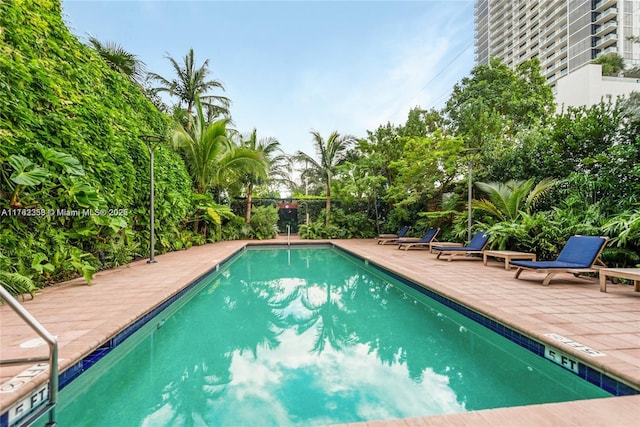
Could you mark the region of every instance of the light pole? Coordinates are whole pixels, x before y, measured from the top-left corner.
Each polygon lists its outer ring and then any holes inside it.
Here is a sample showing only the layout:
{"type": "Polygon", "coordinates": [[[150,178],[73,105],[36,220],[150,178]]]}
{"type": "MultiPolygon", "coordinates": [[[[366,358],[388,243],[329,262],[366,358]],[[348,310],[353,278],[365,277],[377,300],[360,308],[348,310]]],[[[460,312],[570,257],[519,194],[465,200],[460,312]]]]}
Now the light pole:
{"type": "Polygon", "coordinates": [[[480,151],[480,149],[476,148],[463,149],[461,153],[469,155],[468,160],[468,205],[467,220],[468,242],[471,241],[472,231],[471,233],[472,223],[472,167],[473,159],[471,155],[480,151]]]}
{"type": "Polygon", "coordinates": [[[154,154],[159,142],[163,141],[164,138],[156,135],[142,135],[141,137],[145,142],[150,154],[150,257],[147,263],[158,263],[154,256],[155,254],[155,239],[154,216],[154,154]]]}
{"type": "Polygon", "coordinates": [[[305,195],[306,217],[305,224],[308,225],[309,223],[309,215],[308,204],[309,202],[307,198],[308,194],[308,177],[306,174],[308,167],[308,163],[305,159],[305,169],[304,174],[305,174],[304,178],[305,184],[305,195]]]}

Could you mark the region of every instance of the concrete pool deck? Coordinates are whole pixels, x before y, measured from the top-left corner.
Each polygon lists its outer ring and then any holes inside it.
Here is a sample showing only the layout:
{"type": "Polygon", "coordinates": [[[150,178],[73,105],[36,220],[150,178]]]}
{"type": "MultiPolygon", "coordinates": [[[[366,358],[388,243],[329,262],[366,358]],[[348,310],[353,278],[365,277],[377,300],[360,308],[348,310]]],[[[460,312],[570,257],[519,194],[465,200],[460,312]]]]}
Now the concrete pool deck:
{"type": "MultiPolygon", "coordinates": [[[[331,240],[334,244],[423,285],[428,288],[537,340],[549,344],[631,386],[640,389],[640,293],[633,292],[633,286],[609,285],[606,293],[600,292],[597,279],[584,279],[562,274],[547,287],[540,285],[544,275],[529,273],[517,280],[513,278],[514,271],[505,271],[503,262],[491,261],[484,267],[481,257],[450,262],[438,260],[426,251],[399,251],[395,245],[377,245],[373,239],[331,240]],[[553,340],[544,334],[556,334],[606,355],[599,357],[587,357],[579,350],[553,340]]],[[[145,259],[126,266],[97,273],[91,287],[79,279],[49,287],[39,292],[35,299],[22,302],[26,309],[59,339],[59,370],[64,370],[86,356],[121,330],[250,242],[244,241],[222,242],[157,256],[158,264],[147,264],[145,259]]],[[[350,426],[523,426],[556,425],[593,426],[636,426],[640,417],[640,395],[478,411],[456,414],[395,420],[371,421],[350,426]]],[[[19,347],[38,336],[4,303],[0,308],[0,360],[48,355],[47,345],[34,348],[19,347]]],[[[47,374],[40,374],[11,393],[0,393],[0,413],[4,413],[47,381],[47,374]]],[[[5,384],[33,364],[0,366],[0,384],[5,384]]],[[[286,237],[274,240],[249,243],[286,243],[286,237]]]]}

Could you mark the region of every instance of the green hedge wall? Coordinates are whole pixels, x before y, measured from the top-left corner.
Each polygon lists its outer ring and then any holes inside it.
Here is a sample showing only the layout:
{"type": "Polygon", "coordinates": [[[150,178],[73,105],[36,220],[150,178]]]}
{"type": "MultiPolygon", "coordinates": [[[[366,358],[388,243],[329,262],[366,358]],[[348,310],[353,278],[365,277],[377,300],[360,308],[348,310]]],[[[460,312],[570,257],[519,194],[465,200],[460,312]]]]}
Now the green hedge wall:
{"type": "MultiPolygon", "coordinates": [[[[41,284],[81,274],[89,279],[96,269],[126,263],[134,257],[148,255],[149,193],[149,152],[140,135],[164,135],[169,121],[144,95],[142,90],[122,75],[111,70],[94,50],[84,45],[68,31],[62,19],[60,2],[53,0],[5,0],[0,5],[0,215],[0,271],[18,272],[41,284]]],[[[155,156],[156,219],[158,242],[170,242],[180,235],[184,220],[191,208],[191,181],[181,158],[162,143],[155,156]]],[[[161,244],[158,250],[165,251],[172,248],[161,244]]]]}

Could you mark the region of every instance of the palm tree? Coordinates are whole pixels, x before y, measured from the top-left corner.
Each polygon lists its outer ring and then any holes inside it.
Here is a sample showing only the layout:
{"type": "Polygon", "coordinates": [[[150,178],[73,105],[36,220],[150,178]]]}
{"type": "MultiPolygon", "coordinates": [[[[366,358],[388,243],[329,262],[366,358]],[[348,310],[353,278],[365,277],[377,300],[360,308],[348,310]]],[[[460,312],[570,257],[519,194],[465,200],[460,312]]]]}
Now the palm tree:
{"type": "Polygon", "coordinates": [[[206,80],[209,73],[208,66],[209,62],[208,58],[198,69],[195,64],[194,52],[191,48],[183,60],[183,64],[179,64],[175,59],[168,55],[166,57],[171,63],[177,76],[176,78],[168,79],[155,73],[149,73],[149,77],[159,83],[158,87],[153,90],[156,92],[166,92],[170,95],[179,97],[180,101],[186,103],[187,114],[191,116],[194,105],[195,107],[196,98],[200,97],[203,103],[209,111],[208,116],[213,118],[223,116],[229,117],[229,109],[230,101],[227,97],[220,96],[206,95],[207,91],[214,88],[218,88],[224,91],[223,84],[216,80],[206,80]]]}
{"type": "MultiPolygon", "coordinates": [[[[192,125],[185,127],[177,123],[172,135],[173,144],[175,149],[182,153],[194,183],[194,192],[204,194],[216,187],[220,187],[229,178],[234,179],[249,173],[261,178],[266,178],[266,164],[261,154],[255,151],[235,145],[227,135],[227,125],[230,119],[222,119],[209,124],[205,119],[202,105],[197,95],[195,100],[196,112],[196,117],[189,120],[192,125]]],[[[194,223],[194,229],[197,230],[198,222],[194,223]]]]}
{"type": "Polygon", "coordinates": [[[625,67],[624,58],[617,53],[607,53],[599,56],[590,63],[594,64],[598,64],[602,65],[602,76],[617,76],[625,67]]]}
{"type": "MultiPolygon", "coordinates": [[[[352,136],[342,136],[335,130],[326,141],[322,137],[319,132],[313,130],[311,133],[313,137],[318,160],[307,154],[301,151],[296,152],[295,156],[296,160],[304,162],[311,166],[309,173],[318,173],[322,178],[326,186],[326,225],[329,225],[329,217],[331,202],[331,188],[332,178],[335,172],[336,167],[345,160],[349,146],[353,143],[354,139],[352,136]]],[[[308,174],[306,170],[303,174],[308,174]]]]}
{"type": "Polygon", "coordinates": [[[521,180],[511,180],[505,183],[491,183],[477,182],[476,185],[487,194],[489,199],[475,200],[472,207],[486,212],[502,221],[513,221],[519,218],[523,212],[529,214],[541,196],[545,194],[550,188],[556,185],[557,181],[552,179],[544,179],[534,186],[533,178],[525,181],[521,180]]]}
{"type": "Polygon", "coordinates": [[[146,66],[144,62],[139,60],[137,56],[127,51],[116,43],[112,42],[103,43],[91,35],[89,42],[97,52],[99,56],[103,58],[110,68],[128,77],[132,82],[142,86],[146,71],[146,66]]]}
{"type": "Polygon", "coordinates": [[[241,141],[240,145],[256,152],[262,156],[267,166],[268,180],[266,181],[258,175],[254,173],[246,174],[243,179],[246,195],[246,223],[250,224],[251,215],[252,197],[256,186],[264,184],[269,181],[278,182],[290,182],[289,174],[291,171],[291,166],[289,158],[284,153],[280,147],[279,141],[272,137],[263,138],[258,140],[257,133],[255,127],[247,139],[241,141]]]}

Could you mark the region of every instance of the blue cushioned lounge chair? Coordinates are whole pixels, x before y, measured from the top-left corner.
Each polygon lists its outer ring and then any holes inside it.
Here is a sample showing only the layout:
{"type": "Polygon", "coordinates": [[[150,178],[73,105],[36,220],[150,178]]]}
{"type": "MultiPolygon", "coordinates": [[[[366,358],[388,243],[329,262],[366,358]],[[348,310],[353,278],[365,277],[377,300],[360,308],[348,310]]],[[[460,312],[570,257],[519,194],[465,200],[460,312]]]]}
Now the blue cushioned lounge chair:
{"type": "Polygon", "coordinates": [[[402,249],[406,250],[411,249],[431,249],[431,246],[440,230],[439,228],[430,227],[420,239],[400,239],[397,241],[398,245],[398,249],[402,249]]]}
{"type": "Polygon", "coordinates": [[[554,275],[561,273],[572,273],[576,277],[583,273],[595,272],[598,270],[594,266],[599,260],[599,256],[608,241],[608,237],[575,235],[570,237],[555,261],[529,261],[519,260],[511,261],[510,265],[518,268],[514,276],[516,280],[525,269],[547,274],[542,283],[544,286],[548,286],[554,275]]]}
{"type": "Polygon", "coordinates": [[[392,234],[382,234],[377,237],[377,243],[382,245],[389,244],[396,244],[397,240],[404,237],[411,227],[405,226],[400,229],[396,235],[392,234]]]}
{"type": "Polygon", "coordinates": [[[489,235],[484,231],[478,231],[472,238],[467,246],[451,247],[453,246],[444,246],[432,245],[432,251],[437,253],[437,259],[440,259],[442,255],[448,255],[448,258],[442,258],[450,261],[459,256],[464,256],[472,254],[481,254],[487,245],[488,243],[489,235]]]}

